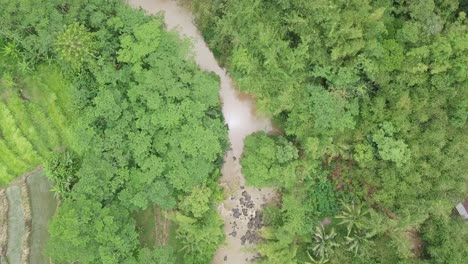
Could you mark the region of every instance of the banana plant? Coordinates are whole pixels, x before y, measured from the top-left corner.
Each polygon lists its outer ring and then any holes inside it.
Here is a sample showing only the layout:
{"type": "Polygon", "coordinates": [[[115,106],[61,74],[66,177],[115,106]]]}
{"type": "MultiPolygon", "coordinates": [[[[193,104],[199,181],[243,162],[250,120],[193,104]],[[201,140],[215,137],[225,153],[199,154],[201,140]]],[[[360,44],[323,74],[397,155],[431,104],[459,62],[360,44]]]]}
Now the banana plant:
{"type": "Polygon", "coordinates": [[[315,258],[311,256],[309,252],[307,252],[308,257],[311,262],[306,261],[304,264],[324,264],[329,263],[329,259],[324,257],[323,257],[316,259],[315,258]]]}
{"type": "Polygon", "coordinates": [[[356,232],[351,236],[346,236],[345,238],[345,242],[347,246],[347,250],[351,252],[353,252],[354,256],[361,255],[363,255],[367,253],[368,246],[372,243],[369,239],[373,236],[372,234],[367,232],[363,230],[359,230],[361,231],[356,232]]]}
{"type": "Polygon", "coordinates": [[[318,225],[314,234],[313,233],[312,250],[313,252],[316,257],[318,257],[322,258],[327,257],[333,252],[334,248],[338,246],[338,243],[335,242],[335,238],[337,234],[333,228],[328,232],[325,229],[323,225],[318,225]]]}
{"type": "Polygon", "coordinates": [[[354,228],[355,229],[359,230],[365,227],[365,223],[364,219],[367,214],[369,214],[369,211],[362,208],[362,205],[356,205],[353,203],[349,205],[347,204],[343,204],[344,208],[340,215],[336,216],[336,218],[341,220],[339,224],[340,225],[346,225],[347,229],[347,235],[348,237],[351,233],[354,228]]]}

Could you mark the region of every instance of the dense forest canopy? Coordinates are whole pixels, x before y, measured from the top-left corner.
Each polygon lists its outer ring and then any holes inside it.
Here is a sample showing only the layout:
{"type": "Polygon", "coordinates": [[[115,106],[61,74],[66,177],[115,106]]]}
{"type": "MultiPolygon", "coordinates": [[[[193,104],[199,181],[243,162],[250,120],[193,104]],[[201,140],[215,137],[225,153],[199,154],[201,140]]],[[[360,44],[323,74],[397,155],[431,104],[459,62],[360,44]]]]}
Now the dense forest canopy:
{"type": "MultiPolygon", "coordinates": [[[[256,248],[261,255],[259,263],[464,263],[468,256],[468,227],[452,211],[455,204],[467,198],[468,188],[468,126],[468,51],[467,2],[454,0],[350,0],[192,0],[191,6],[200,30],[220,62],[224,64],[240,89],[254,96],[260,113],[271,118],[281,133],[270,135],[260,132],[247,137],[241,163],[248,185],[256,187],[275,187],[281,202],[265,207],[262,241],[256,248]]],[[[148,16],[118,0],[0,0],[0,186],[6,185],[16,177],[43,163],[61,205],[49,227],[48,255],[53,263],[210,263],[214,253],[224,241],[223,223],[214,206],[224,198],[218,183],[224,153],[229,147],[226,128],[220,109],[218,76],[199,70],[194,61],[190,42],[166,30],[161,16],[148,16]],[[171,220],[173,242],[153,246],[143,242],[137,215],[150,208],[171,220]]]]}
{"type": "Polygon", "coordinates": [[[427,261],[434,263],[462,263],[467,256],[466,228],[450,217],[454,204],[462,200],[468,191],[467,143],[468,85],[468,33],[465,4],[454,1],[423,0],[419,1],[370,1],[364,0],[342,1],[305,1],[301,0],[275,1],[219,1],[197,0],[192,3],[198,24],[212,49],[231,72],[240,89],[254,95],[261,112],[273,118],[277,126],[283,129],[283,137],[256,134],[246,140],[246,148],[242,163],[248,182],[256,186],[276,186],[283,191],[282,204],[277,208],[271,208],[271,224],[263,232],[267,242],[259,246],[266,263],[293,263],[303,261],[341,263],[387,263],[427,261]],[[417,252],[412,236],[421,238],[425,245],[423,252],[417,252]],[[340,224],[358,220],[365,224],[343,229],[340,224]],[[324,229],[319,223],[325,218],[340,216],[324,229]]]}
{"type": "MultiPolygon", "coordinates": [[[[13,160],[12,173],[24,173],[23,163],[34,165],[47,159],[47,174],[56,184],[54,190],[61,201],[60,208],[50,226],[50,239],[47,253],[55,263],[175,263],[175,254],[182,255],[186,263],[207,263],[223,240],[222,222],[213,208],[222,195],[217,183],[223,153],[227,147],[227,134],[220,110],[218,94],[219,83],[216,76],[198,69],[189,51],[190,43],[172,32],[167,32],[160,17],[152,17],[131,8],[121,1],[90,0],[54,1],[16,1],[2,0],[0,14],[2,52],[2,83],[10,86],[2,89],[3,94],[9,90],[8,104],[15,108],[1,108],[2,120],[9,120],[2,128],[2,147],[19,146],[6,157],[2,152],[2,161],[13,160]],[[14,122],[10,116],[24,114],[20,109],[36,107],[31,103],[18,97],[22,89],[33,92],[46,101],[41,107],[49,105],[49,112],[32,111],[33,115],[45,115],[54,122],[54,100],[61,118],[70,117],[67,113],[79,113],[65,123],[69,130],[59,129],[55,140],[53,128],[48,139],[57,141],[43,158],[36,149],[36,141],[24,140],[24,145],[18,145],[15,138],[23,129],[22,124],[14,122]],[[173,220],[180,248],[140,246],[134,215],[154,204],[165,210],[174,209],[170,216],[173,220]],[[23,62],[28,64],[28,72],[18,74],[23,62]],[[21,150],[26,152],[21,159],[14,160],[21,150]],[[65,95],[57,99],[53,92],[65,95]],[[11,56],[20,59],[7,61],[11,56]]],[[[26,139],[45,136],[50,130],[44,131],[31,130],[31,137],[24,135],[26,139]]],[[[1,172],[11,169],[0,162],[1,172]]],[[[40,119],[36,122],[44,126],[49,124],[40,119]]],[[[18,122],[28,122],[23,118],[17,117],[18,122]]]]}

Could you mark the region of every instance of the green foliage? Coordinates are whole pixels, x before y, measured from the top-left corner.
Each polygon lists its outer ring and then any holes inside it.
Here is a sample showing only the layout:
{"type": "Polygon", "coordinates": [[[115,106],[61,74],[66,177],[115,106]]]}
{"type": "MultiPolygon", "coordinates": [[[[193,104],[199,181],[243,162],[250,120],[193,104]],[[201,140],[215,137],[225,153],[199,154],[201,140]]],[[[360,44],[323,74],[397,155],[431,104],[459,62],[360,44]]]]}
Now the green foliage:
{"type": "Polygon", "coordinates": [[[194,263],[205,263],[223,240],[221,221],[214,216],[213,198],[219,196],[216,185],[219,163],[227,145],[226,128],[221,118],[218,91],[219,82],[215,75],[202,72],[188,55],[188,41],[182,40],[174,33],[165,31],[161,17],[149,17],[119,1],[47,1],[14,3],[2,0],[0,37],[2,41],[1,84],[8,93],[1,92],[2,98],[9,98],[24,91],[25,103],[18,100],[7,100],[0,114],[6,127],[1,126],[0,150],[5,151],[0,160],[1,181],[11,174],[21,172],[30,166],[48,160],[48,175],[55,183],[54,189],[63,202],[50,228],[51,236],[48,251],[53,261],[59,263],[134,263],[140,261],[171,261],[171,255],[158,257],[165,249],[150,251],[139,248],[133,213],[154,204],[164,209],[178,208],[198,221],[191,226],[180,224],[178,232],[186,245],[198,245],[202,250],[187,251],[187,256],[194,263]],[[52,62],[53,55],[57,56],[63,75],[58,73],[53,65],[39,66],[39,62],[52,62]],[[24,76],[29,62],[34,69],[31,76],[24,76]],[[70,149],[78,156],[70,156],[62,149],[70,149]],[[33,127],[23,124],[28,117],[33,127]],[[202,224],[209,218],[210,225],[202,224]],[[58,153],[51,155],[51,149],[58,153]]]}
{"type": "Polygon", "coordinates": [[[377,144],[379,156],[384,160],[394,161],[399,168],[410,159],[410,152],[407,145],[403,141],[392,138],[394,131],[394,126],[390,123],[387,122],[383,124],[381,129],[376,132],[373,136],[373,141],[377,144]]]}
{"type": "Polygon", "coordinates": [[[298,154],[298,151],[294,145],[283,138],[274,138],[269,136],[262,132],[258,132],[249,136],[245,139],[245,148],[241,162],[243,173],[246,177],[248,184],[254,186],[274,186],[289,187],[294,185],[296,181],[296,170],[298,154]]]}
{"type": "Polygon", "coordinates": [[[179,225],[179,233],[187,245],[195,245],[202,250],[188,251],[187,256],[194,263],[206,263],[223,240],[221,219],[214,215],[212,200],[220,195],[216,185],[222,153],[227,147],[226,128],[222,120],[218,95],[219,83],[216,75],[202,72],[188,54],[188,41],[165,29],[161,17],[148,17],[119,0],[64,1],[19,1],[1,0],[0,20],[0,119],[0,180],[2,184],[22,172],[47,160],[48,175],[55,183],[54,189],[61,200],[61,206],[50,227],[49,255],[54,263],[104,263],[175,262],[168,248],[147,249],[139,248],[133,213],[154,204],[164,209],[178,209],[197,220],[190,225],[179,225]],[[54,65],[54,61],[59,62],[61,73],[54,65]]]}
{"type": "Polygon", "coordinates": [[[447,216],[433,215],[422,225],[421,231],[423,235],[422,238],[425,244],[425,251],[426,257],[430,258],[432,263],[462,263],[468,257],[468,253],[466,250],[466,244],[468,244],[466,223],[465,223],[460,219],[453,219],[447,216]]]}
{"type": "Polygon", "coordinates": [[[313,233],[313,239],[311,249],[315,256],[321,258],[328,258],[331,253],[332,253],[334,248],[338,246],[338,244],[334,241],[337,234],[336,233],[333,228],[327,232],[324,226],[319,224],[316,228],[315,233],[313,233]]]}
{"type": "Polygon", "coordinates": [[[195,187],[189,195],[185,197],[183,201],[181,201],[180,206],[184,213],[189,214],[196,218],[201,218],[210,208],[210,203],[212,194],[212,190],[203,186],[195,187]]]}
{"type": "Polygon", "coordinates": [[[136,263],[176,263],[176,260],[174,254],[173,249],[168,246],[164,246],[166,247],[159,247],[152,249],[146,248],[142,248],[139,252],[136,263]]]}
{"type": "Polygon", "coordinates": [[[51,156],[47,162],[46,167],[46,176],[55,184],[52,190],[59,199],[68,198],[68,197],[73,186],[77,181],[76,172],[80,166],[80,162],[78,156],[71,151],[66,151],[62,153],[55,153],[51,156]]]}
{"type": "Polygon", "coordinates": [[[313,211],[316,216],[327,216],[335,214],[339,208],[339,198],[340,192],[335,191],[335,186],[322,174],[321,176],[320,174],[316,181],[308,182],[305,188],[308,194],[306,202],[309,210],[313,211]]]}
{"type": "Polygon", "coordinates": [[[56,216],[50,224],[49,230],[51,237],[48,246],[48,255],[58,263],[70,263],[79,259],[81,263],[117,263],[127,259],[132,256],[133,251],[137,248],[137,235],[134,230],[134,221],[127,210],[121,206],[113,205],[103,208],[100,203],[92,200],[79,198],[75,200],[65,200],[61,205],[56,216]]]}
{"type": "Polygon", "coordinates": [[[370,165],[374,159],[374,151],[372,147],[368,144],[357,144],[355,147],[355,152],[353,158],[358,162],[359,166],[364,167],[364,168],[370,165]]]}
{"type": "Polygon", "coordinates": [[[215,211],[210,211],[210,213],[205,215],[202,219],[197,219],[189,217],[179,213],[176,213],[175,218],[175,222],[178,224],[177,235],[182,244],[181,251],[184,255],[184,261],[188,264],[196,264],[209,263],[215,252],[224,240],[224,235],[223,230],[219,227],[223,226],[223,221],[215,211]]]}
{"type": "Polygon", "coordinates": [[[25,51],[24,53],[26,61],[34,61],[34,63],[49,58],[55,38],[55,32],[58,32],[64,24],[64,17],[56,6],[60,5],[60,1],[50,1],[46,2],[30,0],[19,1],[1,0],[2,8],[0,12],[2,19],[0,22],[0,37],[13,41],[25,51]]]}
{"type": "Polygon", "coordinates": [[[81,25],[75,22],[69,25],[65,26],[62,32],[58,36],[55,44],[56,48],[56,52],[60,59],[64,61],[67,64],[73,69],[79,70],[85,62],[89,62],[93,52],[93,43],[92,36],[87,30],[84,25],[81,25]]]}
{"type": "Polygon", "coordinates": [[[301,103],[296,106],[296,110],[288,114],[288,119],[285,124],[286,132],[291,135],[295,135],[301,139],[305,139],[309,135],[329,136],[341,133],[348,129],[352,129],[356,126],[353,118],[358,112],[358,106],[357,101],[347,102],[343,95],[338,91],[328,91],[319,86],[305,87],[306,96],[301,99],[301,103]],[[313,124],[313,126],[304,127],[305,124],[313,124]]]}
{"type": "Polygon", "coordinates": [[[348,251],[350,251],[355,255],[353,256],[362,255],[368,255],[367,251],[371,243],[369,240],[372,236],[366,232],[361,230],[356,232],[351,236],[349,236],[345,237],[348,251]]]}
{"type": "Polygon", "coordinates": [[[28,164],[37,165],[39,161],[38,160],[38,154],[34,149],[30,141],[26,138],[24,136],[20,129],[18,128],[15,120],[12,114],[6,106],[2,103],[0,103],[0,119],[2,120],[1,129],[1,134],[13,152],[20,156],[24,162],[27,162],[28,164]]]}
{"type": "Polygon", "coordinates": [[[71,87],[53,65],[46,66],[42,65],[26,71],[19,65],[23,62],[24,58],[18,47],[12,42],[8,42],[3,48],[3,53],[0,54],[0,68],[5,71],[0,73],[0,120],[0,149],[2,153],[0,159],[3,168],[0,172],[0,181],[2,185],[7,183],[14,178],[36,167],[44,162],[50,157],[52,150],[59,148],[71,141],[71,133],[68,125],[74,116],[70,109],[71,103],[69,96],[71,87]]]}
{"type": "Polygon", "coordinates": [[[361,205],[355,205],[354,203],[350,205],[344,204],[343,203],[344,210],[335,218],[340,219],[340,225],[346,225],[347,229],[347,235],[349,236],[354,229],[355,229],[359,230],[364,228],[366,224],[365,221],[365,217],[369,212],[361,207],[363,206],[361,205]]]}
{"type": "MultiPolygon", "coordinates": [[[[269,243],[264,243],[257,246],[258,252],[265,258],[259,262],[262,263],[268,263],[279,264],[283,263],[290,264],[296,263],[295,259],[297,252],[297,246],[286,243],[279,240],[269,240],[269,243]]],[[[266,237],[268,232],[276,232],[272,230],[264,229],[262,235],[266,237]]]]}
{"type": "MultiPolygon", "coordinates": [[[[331,216],[339,212],[338,198],[364,201],[366,208],[376,208],[376,215],[383,215],[391,219],[371,224],[379,230],[375,238],[371,232],[360,233],[360,229],[340,231],[338,253],[330,256],[330,263],[396,263],[417,262],[410,249],[407,232],[418,227],[432,212],[441,210],[448,214],[454,202],[463,198],[468,187],[466,158],[467,124],[467,35],[466,5],[457,1],[373,1],[364,0],[344,1],[314,1],[290,0],[259,1],[237,0],[218,1],[194,0],[192,4],[196,20],[211,48],[228,69],[241,89],[254,95],[259,111],[273,119],[284,132],[284,136],[300,150],[300,157],[285,163],[275,157],[277,140],[256,135],[247,138],[242,166],[248,182],[257,186],[278,186],[286,193],[294,193],[311,218],[331,216]],[[294,163],[296,175],[281,171],[280,176],[274,173],[286,165],[294,163]],[[283,177],[291,179],[287,185],[280,181],[283,177]],[[365,244],[366,252],[357,249],[365,244]]],[[[266,259],[276,252],[273,248],[287,248],[293,244],[278,246],[277,239],[269,239],[260,248],[268,248],[266,259]]],[[[288,217],[280,216],[270,227],[279,232],[286,224],[280,223],[288,217]]],[[[296,233],[288,233],[296,240],[301,252],[306,240],[296,233]]],[[[307,261],[307,253],[299,252],[293,261],[307,261]]],[[[372,222],[379,217],[364,217],[361,226],[372,222]]]]}
{"type": "Polygon", "coordinates": [[[161,33],[161,20],[152,20],[145,24],[139,25],[134,29],[133,34],[129,35],[128,34],[121,37],[120,41],[121,43],[121,48],[118,52],[118,60],[122,62],[128,63],[132,63],[136,72],[140,71],[142,67],[141,63],[145,57],[154,52],[158,49],[159,41],[161,33]]]}
{"type": "MultiPolygon", "coordinates": [[[[265,263],[295,263],[306,259],[312,224],[339,212],[338,199],[364,201],[366,208],[375,208],[368,215],[358,208],[346,208],[339,217],[348,228],[336,224],[338,248],[331,242],[322,243],[329,234],[323,230],[317,252],[324,256],[312,260],[333,263],[404,263],[420,261],[413,256],[407,232],[419,228],[426,247],[421,261],[443,263],[464,261],[462,224],[448,219],[453,202],[463,198],[468,187],[466,156],[468,136],[466,132],[468,111],[467,46],[466,4],[455,1],[302,1],[196,0],[192,3],[196,18],[207,41],[241,89],[255,95],[260,112],[273,118],[284,131],[282,136],[268,136],[259,132],[247,138],[241,166],[249,184],[278,187],[283,193],[281,206],[276,209],[262,235],[267,241],[258,247],[265,263]]],[[[188,263],[206,263],[223,239],[220,219],[215,216],[212,201],[219,195],[214,186],[218,176],[217,169],[227,145],[226,132],[219,109],[218,80],[214,75],[201,72],[187,54],[187,42],[166,31],[160,18],[148,17],[117,0],[63,1],[1,0],[0,23],[0,184],[6,184],[13,178],[48,159],[52,150],[70,149],[77,152],[81,160],[79,169],[62,157],[55,160],[51,174],[63,199],[61,208],[50,228],[51,238],[48,251],[53,261],[59,263],[131,263],[172,260],[170,250],[159,248],[153,251],[139,248],[132,213],[155,203],[164,209],[178,208],[175,219],[188,263]],[[53,55],[58,55],[64,75],[53,64],[53,55]]]]}
{"type": "Polygon", "coordinates": [[[315,258],[311,256],[309,252],[307,252],[308,257],[311,262],[306,261],[305,264],[313,264],[311,263],[318,264],[322,264],[329,263],[329,259],[328,259],[324,257],[318,258],[320,259],[315,259],[315,258]]]}
{"type": "Polygon", "coordinates": [[[261,230],[261,235],[269,243],[262,243],[256,247],[263,257],[262,263],[296,263],[296,259],[299,248],[297,242],[303,238],[308,236],[312,222],[308,217],[308,208],[301,204],[304,190],[298,187],[294,193],[283,193],[283,203],[281,208],[271,207],[265,210],[265,221],[269,225],[261,230]]]}

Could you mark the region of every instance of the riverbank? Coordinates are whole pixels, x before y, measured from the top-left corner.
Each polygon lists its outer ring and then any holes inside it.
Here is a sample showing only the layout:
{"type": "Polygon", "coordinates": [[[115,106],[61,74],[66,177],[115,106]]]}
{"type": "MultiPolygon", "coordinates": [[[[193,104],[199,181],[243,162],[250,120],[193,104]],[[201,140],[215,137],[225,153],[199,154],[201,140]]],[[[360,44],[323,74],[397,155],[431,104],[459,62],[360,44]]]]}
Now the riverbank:
{"type": "Polygon", "coordinates": [[[192,40],[194,59],[201,69],[212,72],[219,76],[221,85],[220,94],[223,115],[229,129],[229,139],[232,147],[226,154],[219,185],[225,189],[225,201],[217,207],[225,223],[224,230],[226,238],[226,244],[221,247],[214,257],[213,263],[231,263],[235,264],[248,263],[258,256],[252,251],[251,246],[259,240],[256,233],[261,226],[261,208],[276,195],[273,189],[260,189],[245,187],[245,180],[242,174],[239,159],[242,155],[245,137],[253,132],[260,131],[270,132],[272,128],[270,121],[264,118],[257,116],[253,99],[238,92],[226,71],[219,66],[213,54],[208,47],[193,22],[193,16],[189,11],[177,5],[175,1],[162,0],[154,1],[146,0],[142,1],[132,0],[128,3],[135,8],[140,7],[152,15],[162,11],[165,15],[164,20],[169,30],[174,30],[192,40]]]}

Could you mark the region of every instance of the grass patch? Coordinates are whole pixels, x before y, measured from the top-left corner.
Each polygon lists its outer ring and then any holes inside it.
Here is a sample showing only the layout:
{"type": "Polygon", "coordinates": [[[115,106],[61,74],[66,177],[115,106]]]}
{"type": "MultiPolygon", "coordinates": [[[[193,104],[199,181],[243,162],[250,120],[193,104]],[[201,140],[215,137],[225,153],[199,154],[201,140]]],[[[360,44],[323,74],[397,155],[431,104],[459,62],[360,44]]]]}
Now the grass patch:
{"type": "Polygon", "coordinates": [[[154,206],[150,206],[145,210],[135,213],[134,217],[136,221],[136,229],[139,235],[140,244],[144,247],[154,248],[156,244],[155,227],[154,206]]]}
{"type": "Polygon", "coordinates": [[[184,260],[184,253],[180,250],[182,246],[181,242],[177,239],[176,233],[177,229],[177,225],[175,223],[171,223],[170,229],[169,232],[169,240],[168,245],[173,248],[176,259],[176,263],[185,263],[184,260]]]}
{"type": "Polygon", "coordinates": [[[184,263],[184,254],[180,250],[182,245],[176,236],[177,225],[172,221],[164,216],[163,210],[156,206],[150,206],[145,210],[135,213],[134,217],[136,221],[136,229],[139,234],[140,243],[142,247],[155,248],[153,247],[168,245],[173,249],[176,257],[176,263],[184,263]]]}

